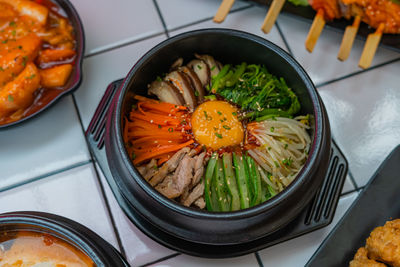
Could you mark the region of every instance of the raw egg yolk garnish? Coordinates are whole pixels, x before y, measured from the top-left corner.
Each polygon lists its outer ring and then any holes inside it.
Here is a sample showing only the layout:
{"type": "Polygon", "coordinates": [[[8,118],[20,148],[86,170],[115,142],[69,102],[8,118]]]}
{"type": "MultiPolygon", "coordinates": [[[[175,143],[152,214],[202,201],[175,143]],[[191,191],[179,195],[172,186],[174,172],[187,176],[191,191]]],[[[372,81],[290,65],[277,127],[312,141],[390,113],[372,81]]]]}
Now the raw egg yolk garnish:
{"type": "Polygon", "coordinates": [[[238,109],[226,102],[222,101],[207,101],[198,106],[192,115],[191,123],[194,136],[197,142],[201,144],[216,150],[223,147],[238,145],[241,143],[244,137],[244,132],[243,127],[238,118],[238,109]]]}

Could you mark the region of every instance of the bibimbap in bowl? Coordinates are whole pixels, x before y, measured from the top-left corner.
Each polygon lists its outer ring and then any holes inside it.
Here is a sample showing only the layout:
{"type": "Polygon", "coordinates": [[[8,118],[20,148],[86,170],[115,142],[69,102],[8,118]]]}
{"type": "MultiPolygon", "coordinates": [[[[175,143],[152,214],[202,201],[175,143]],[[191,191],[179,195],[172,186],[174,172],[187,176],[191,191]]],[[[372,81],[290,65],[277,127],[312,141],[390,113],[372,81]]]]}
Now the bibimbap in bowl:
{"type": "Polygon", "coordinates": [[[277,46],[262,38],[242,32],[223,29],[207,29],[182,34],[168,39],[151,50],[137,62],[128,75],[114,100],[112,110],[108,116],[106,143],[107,158],[115,181],[127,207],[161,231],[167,234],[189,242],[221,246],[251,242],[280,229],[296,217],[314,196],[327,170],[331,141],[329,123],[322,103],[309,77],[293,58],[277,46]]]}

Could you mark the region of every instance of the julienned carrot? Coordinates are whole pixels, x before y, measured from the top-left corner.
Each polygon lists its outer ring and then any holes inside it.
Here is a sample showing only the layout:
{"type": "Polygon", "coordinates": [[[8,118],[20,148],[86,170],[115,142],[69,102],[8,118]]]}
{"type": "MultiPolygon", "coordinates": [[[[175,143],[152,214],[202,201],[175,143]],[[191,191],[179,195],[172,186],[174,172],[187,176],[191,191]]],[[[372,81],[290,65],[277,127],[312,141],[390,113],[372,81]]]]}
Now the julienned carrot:
{"type": "Polygon", "coordinates": [[[171,153],[167,153],[159,156],[158,158],[158,162],[157,163],[159,167],[161,165],[170,159],[174,154],[173,152],[171,153]]]}
{"type": "Polygon", "coordinates": [[[131,112],[130,114],[130,118],[131,120],[136,119],[144,120],[157,125],[179,125],[180,121],[176,118],[167,116],[163,116],[158,114],[150,114],[146,112],[144,113],[146,114],[140,114],[135,112],[131,112]]]}
{"type": "Polygon", "coordinates": [[[141,107],[143,104],[144,103],[146,102],[138,102],[137,107],[138,111],[143,114],[145,114],[142,108],[141,107]]]}
{"type": "Polygon", "coordinates": [[[181,143],[184,140],[180,141],[175,141],[164,139],[160,139],[158,140],[148,140],[140,143],[136,143],[134,146],[135,149],[153,149],[158,147],[165,146],[173,145],[181,143]]]}
{"type": "Polygon", "coordinates": [[[134,95],[134,99],[138,100],[139,101],[154,103],[160,103],[160,102],[154,99],[147,98],[143,96],[138,95],[134,95]]]}
{"type": "Polygon", "coordinates": [[[158,141],[163,140],[177,142],[186,140],[184,135],[177,136],[179,135],[170,136],[160,135],[156,135],[154,136],[150,136],[142,137],[132,141],[131,144],[135,146],[136,145],[148,142],[149,141],[153,141],[157,140],[158,141]]]}
{"type": "Polygon", "coordinates": [[[152,151],[148,153],[144,153],[139,155],[133,160],[133,164],[135,164],[135,165],[142,162],[155,157],[159,155],[171,152],[176,151],[184,147],[188,146],[194,142],[194,140],[190,140],[190,141],[177,145],[168,146],[168,147],[159,148],[156,150],[152,151]]]}
{"type": "MultiPolygon", "coordinates": [[[[128,132],[128,139],[131,138],[137,138],[149,136],[155,137],[153,136],[159,136],[160,133],[158,132],[146,130],[139,129],[131,132],[128,132]]],[[[170,138],[173,138],[178,136],[180,137],[185,133],[179,132],[170,132],[164,134],[170,138]]]]}
{"type": "Polygon", "coordinates": [[[139,128],[142,129],[151,130],[155,131],[164,132],[168,131],[169,132],[171,131],[170,128],[178,130],[179,128],[179,130],[183,129],[179,126],[169,125],[160,125],[155,123],[151,123],[146,121],[140,120],[136,120],[136,119],[132,122],[128,122],[127,126],[129,130],[131,129],[135,130],[139,128]]]}
{"type": "Polygon", "coordinates": [[[167,114],[176,114],[178,111],[183,110],[187,110],[187,108],[183,106],[174,105],[169,103],[161,103],[157,104],[146,102],[140,102],[140,105],[145,109],[147,109],[151,111],[158,111],[167,114]]]}

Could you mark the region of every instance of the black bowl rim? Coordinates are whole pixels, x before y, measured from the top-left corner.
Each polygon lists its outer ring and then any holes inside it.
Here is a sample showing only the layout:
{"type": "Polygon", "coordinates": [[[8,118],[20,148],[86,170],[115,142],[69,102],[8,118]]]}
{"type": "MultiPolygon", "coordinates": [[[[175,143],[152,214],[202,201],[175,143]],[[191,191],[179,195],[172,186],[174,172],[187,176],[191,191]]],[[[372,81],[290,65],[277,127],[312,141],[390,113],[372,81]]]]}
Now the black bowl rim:
{"type": "Polygon", "coordinates": [[[103,249],[95,245],[103,246],[107,246],[107,250],[110,254],[107,258],[112,256],[112,260],[118,260],[122,265],[120,266],[129,266],[125,259],[116,251],[114,247],[104,240],[98,235],[91,230],[79,223],[65,217],[45,212],[29,211],[18,211],[16,212],[9,212],[0,214],[0,225],[12,225],[16,224],[29,225],[33,227],[40,227],[44,229],[44,231],[48,230],[54,232],[56,236],[62,239],[68,239],[75,243],[73,245],[81,250],[98,266],[103,266],[105,257],[103,249]],[[98,240],[93,241],[93,237],[98,240]],[[89,236],[84,236],[82,230],[84,234],[89,236]]]}
{"type": "Polygon", "coordinates": [[[321,103],[316,88],[308,75],[298,62],[289,54],[281,48],[269,41],[253,34],[237,30],[216,28],[208,28],[186,32],[169,38],[151,49],[139,59],[131,69],[122,84],[120,90],[116,103],[116,111],[112,119],[116,120],[115,127],[116,132],[118,149],[121,153],[122,159],[128,170],[139,186],[150,196],[158,202],[175,212],[191,217],[199,217],[209,219],[241,219],[257,215],[283,204],[289,195],[293,194],[296,187],[300,186],[312,170],[312,165],[317,160],[322,140],[322,131],[323,123],[321,103]],[[121,121],[122,103],[128,90],[130,81],[135,74],[137,70],[162,48],[176,41],[196,35],[201,35],[204,34],[218,34],[229,35],[250,40],[259,44],[281,56],[299,75],[306,87],[312,101],[314,110],[315,126],[315,131],[314,136],[307,161],[296,177],[287,188],[272,198],[261,204],[250,208],[231,212],[212,212],[186,207],[178,203],[163,196],[157,191],[144,179],[133,165],[126,151],[122,135],[121,121]]]}
{"type": "Polygon", "coordinates": [[[82,81],[82,67],[84,55],[85,47],[85,35],[84,31],[83,24],[78,13],[75,8],[69,0],[54,0],[62,7],[67,14],[70,12],[69,17],[76,21],[78,27],[74,29],[77,36],[76,40],[81,40],[81,42],[77,44],[77,58],[75,66],[76,70],[76,76],[71,78],[73,79],[73,83],[70,87],[63,90],[63,92],[58,95],[50,101],[44,106],[36,112],[31,114],[16,121],[4,124],[0,124],[0,130],[8,127],[17,125],[30,119],[34,117],[50,107],[51,106],[64,96],[76,90],[80,85],[82,81]]]}

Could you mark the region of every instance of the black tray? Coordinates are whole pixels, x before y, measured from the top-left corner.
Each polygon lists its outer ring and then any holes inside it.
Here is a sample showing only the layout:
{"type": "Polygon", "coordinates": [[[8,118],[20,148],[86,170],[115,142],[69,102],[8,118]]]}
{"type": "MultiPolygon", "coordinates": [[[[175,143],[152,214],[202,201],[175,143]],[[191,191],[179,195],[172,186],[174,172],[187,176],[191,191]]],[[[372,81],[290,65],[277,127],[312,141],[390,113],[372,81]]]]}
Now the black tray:
{"type": "Polygon", "coordinates": [[[348,165],[347,161],[340,150],[333,141],[330,159],[330,165],[327,174],[321,187],[312,201],[297,218],[284,228],[272,234],[252,242],[244,244],[227,246],[212,246],[184,241],[159,230],[150,223],[128,209],[124,199],[121,195],[109,169],[104,146],[104,137],[107,111],[115,94],[118,90],[123,80],[118,80],[110,84],[98,106],[89,126],[86,132],[86,137],[89,143],[90,148],[106,178],[119,204],[131,221],[141,230],[151,238],[160,243],[172,249],[193,255],[216,258],[237,256],[256,251],[282,242],[321,228],[330,224],[333,218],[348,169],[348,165]]]}
{"type": "Polygon", "coordinates": [[[364,246],[367,238],[375,227],[384,225],[386,221],[395,219],[400,217],[400,146],[396,147],[378,169],[356,200],[318,249],[306,266],[311,267],[347,266],[354,256],[359,247],[364,246]]]}
{"type": "MultiPolygon", "coordinates": [[[[317,13],[309,6],[296,6],[292,4],[288,1],[286,1],[282,9],[283,12],[290,14],[302,19],[311,23],[317,13]]],[[[380,44],[384,46],[389,49],[396,50],[394,51],[400,52],[400,34],[383,34],[380,44]]],[[[341,19],[337,19],[326,23],[327,27],[338,32],[343,33],[346,27],[347,26],[352,24],[352,20],[341,19]]],[[[366,40],[368,34],[375,32],[375,30],[364,23],[361,23],[357,35],[357,39],[366,40]]],[[[273,0],[246,0],[265,6],[265,5],[270,6],[273,0]]],[[[342,40],[338,40],[339,43],[342,40]]]]}

